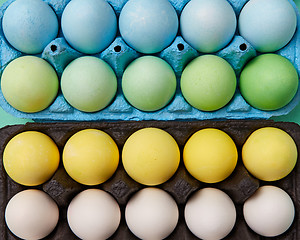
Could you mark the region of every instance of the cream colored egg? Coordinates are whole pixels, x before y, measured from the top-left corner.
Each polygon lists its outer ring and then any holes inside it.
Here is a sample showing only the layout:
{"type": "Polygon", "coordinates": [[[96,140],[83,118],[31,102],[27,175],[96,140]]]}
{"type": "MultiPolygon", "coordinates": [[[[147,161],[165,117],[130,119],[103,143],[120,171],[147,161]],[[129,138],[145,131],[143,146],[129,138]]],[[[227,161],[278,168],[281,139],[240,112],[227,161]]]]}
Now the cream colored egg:
{"type": "Polygon", "coordinates": [[[138,192],[131,198],[126,206],[125,213],[125,217],[127,225],[131,231],[138,237],[145,240],[158,240],[163,239],[167,237],[172,233],[176,226],[178,221],[179,215],[178,208],[176,203],[174,199],[166,192],[162,190],[157,188],[150,187],[142,189],[138,192]]]}
{"type": "Polygon", "coordinates": [[[67,217],[68,223],[72,231],[80,238],[86,240],[103,240],[108,238],[115,232],[119,225],[121,216],[120,209],[118,204],[114,198],[109,194],[102,190],[98,189],[88,189],[78,194],[71,202],[68,208],[67,213],[67,217]]]}
{"type": "Polygon", "coordinates": [[[196,236],[204,240],[217,240],[222,239],[230,233],[235,224],[236,218],[236,210],[234,204],[231,199],[227,194],[220,190],[213,188],[204,188],[192,195],[185,206],[184,215],[186,223],[191,232],[196,236]]]}
{"type": "Polygon", "coordinates": [[[243,209],[244,217],[246,222],[251,229],[262,236],[271,237],[277,236],[285,232],[289,228],[293,221],[295,213],[295,210],[293,202],[289,195],[283,190],[277,187],[273,186],[263,186],[258,189],[245,203],[243,209]]]}
{"type": "Polygon", "coordinates": [[[11,198],[6,207],[5,214],[5,220],[7,225],[11,232],[20,238],[28,240],[36,240],[44,238],[52,232],[56,226],[59,218],[59,210],[54,200],[44,192],[39,190],[34,189],[25,190],[20,192],[11,198]]]}

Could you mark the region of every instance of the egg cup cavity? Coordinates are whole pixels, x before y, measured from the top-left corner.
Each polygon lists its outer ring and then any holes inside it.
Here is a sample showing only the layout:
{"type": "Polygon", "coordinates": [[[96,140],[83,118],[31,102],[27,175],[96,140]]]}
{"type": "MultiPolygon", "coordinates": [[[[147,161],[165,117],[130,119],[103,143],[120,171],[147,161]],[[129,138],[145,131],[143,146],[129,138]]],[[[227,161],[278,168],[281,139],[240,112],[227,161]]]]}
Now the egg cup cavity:
{"type": "MultiPolygon", "coordinates": [[[[291,227],[281,236],[286,240],[295,240],[300,231],[299,223],[297,224],[300,206],[298,196],[300,196],[300,178],[299,163],[297,163],[294,170],[287,176],[279,181],[269,182],[260,181],[250,175],[242,163],[241,154],[242,148],[247,139],[255,130],[265,127],[273,127],[282,129],[293,138],[299,151],[300,142],[299,131],[299,125],[294,123],[276,122],[265,120],[256,121],[252,120],[229,120],[225,121],[168,121],[164,122],[154,121],[142,121],[138,122],[132,121],[112,122],[50,123],[29,123],[25,125],[18,125],[10,126],[0,129],[0,162],[2,171],[0,171],[0,236],[9,236],[8,240],[14,237],[5,225],[4,216],[5,207],[11,197],[23,190],[28,188],[12,181],[4,171],[2,158],[4,149],[9,140],[20,132],[31,131],[39,131],[52,138],[61,153],[66,143],[71,136],[84,129],[98,129],[104,131],[114,139],[119,150],[121,152],[126,141],[133,133],[141,129],[152,127],[161,129],[169,133],[174,138],[182,152],[185,144],[192,135],[201,129],[214,128],[225,132],[232,138],[236,145],[239,156],[237,165],[231,175],[226,179],[217,183],[204,183],[197,180],[188,173],[183,163],[182,154],[179,167],[175,174],[168,181],[154,187],[164,190],[174,198],[179,208],[179,221],[174,231],[168,239],[192,240],[196,238],[188,229],[184,219],[184,207],[192,195],[198,190],[208,187],[216,188],[225,192],[234,202],[237,212],[237,221],[232,231],[228,236],[228,239],[236,240],[240,239],[251,240],[261,238],[247,227],[243,217],[242,209],[244,202],[252,196],[260,186],[269,185],[280,187],[290,195],[295,205],[295,220],[291,227]]],[[[51,196],[58,205],[61,214],[59,222],[54,232],[50,234],[48,239],[75,239],[74,235],[67,224],[67,209],[72,199],[80,192],[91,187],[77,183],[67,174],[61,162],[59,168],[51,179],[42,185],[33,188],[42,190],[51,196]]],[[[121,211],[121,222],[118,229],[111,239],[137,239],[129,230],[126,224],[124,216],[125,207],[131,197],[140,190],[147,187],[135,181],[125,172],[121,162],[114,175],[104,183],[92,187],[104,190],[113,196],[119,204],[121,211]]]]}
{"type": "MultiPolygon", "coordinates": [[[[49,107],[42,111],[34,113],[27,113],[19,111],[8,104],[3,95],[2,91],[0,91],[0,106],[6,111],[20,118],[28,118],[36,120],[66,120],[75,121],[120,120],[175,120],[216,119],[266,119],[272,116],[277,116],[284,115],[291,111],[298,103],[300,99],[300,91],[298,90],[294,98],[285,106],[277,110],[265,111],[257,109],[248,104],[242,96],[238,86],[233,97],[229,103],[223,107],[215,111],[201,111],[191,106],[184,98],[180,90],[180,80],[182,72],[189,62],[195,58],[203,54],[191,47],[183,38],[179,30],[173,42],[167,47],[161,51],[153,55],[161,58],[170,64],[175,73],[177,81],[177,88],[174,96],[166,106],[156,111],[146,112],[139,110],[131,105],[125,98],[121,89],[121,82],[122,76],[126,68],[131,62],[137,58],[145,55],[128,46],[124,40],[118,32],[112,43],[105,49],[101,52],[91,55],[102,59],[111,66],[117,77],[117,81],[118,89],[115,97],[107,107],[99,111],[90,113],[81,111],[68,104],[60,89],[56,98],[49,107]]],[[[57,37],[46,46],[42,53],[34,55],[44,59],[52,65],[60,78],[63,71],[70,62],[75,59],[85,55],[71,47],[65,39],[61,30],[60,30],[57,37]]],[[[231,64],[236,74],[238,80],[241,72],[246,63],[254,57],[261,54],[255,50],[253,46],[239,35],[238,29],[228,45],[212,54],[219,56],[231,64]]],[[[275,53],[285,57],[293,64],[299,74],[300,66],[298,46],[300,39],[300,33],[298,28],[292,39],[286,46],[275,52],[275,53]]],[[[14,49],[6,40],[3,32],[1,23],[0,32],[0,44],[1,48],[0,67],[0,74],[10,61],[26,54],[14,49]]],[[[44,0],[55,12],[60,25],[63,10],[70,0],[44,0]]],[[[244,0],[228,0],[232,7],[238,20],[239,14],[242,8],[248,1],[244,0]]],[[[127,1],[107,0],[113,9],[118,19],[123,7],[127,1]]],[[[172,1],[169,2],[173,5],[179,19],[183,9],[189,1],[188,0],[172,1]]],[[[15,0],[7,0],[0,8],[0,21],[2,22],[3,15],[7,7],[15,0]]],[[[298,26],[300,21],[299,13],[296,6],[292,0],[288,0],[295,10],[297,14],[298,26]]]]}

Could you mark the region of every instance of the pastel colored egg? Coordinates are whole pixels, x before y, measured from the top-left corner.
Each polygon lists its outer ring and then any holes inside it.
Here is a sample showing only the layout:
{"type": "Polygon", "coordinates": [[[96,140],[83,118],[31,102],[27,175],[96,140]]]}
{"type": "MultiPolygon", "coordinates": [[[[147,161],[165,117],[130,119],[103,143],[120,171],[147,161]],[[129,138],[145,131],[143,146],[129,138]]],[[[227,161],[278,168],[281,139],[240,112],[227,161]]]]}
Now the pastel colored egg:
{"type": "Polygon", "coordinates": [[[121,10],[119,21],[119,28],[122,37],[129,46],[140,52],[149,54],[158,52],[170,45],[176,36],[178,29],[178,17],[174,8],[168,0],[129,0],[121,10]]]}
{"type": "Polygon", "coordinates": [[[189,104],[198,109],[204,111],[214,111],[219,109],[225,106],[232,98],[235,92],[237,83],[236,78],[235,72],[228,62],[221,58],[217,56],[213,55],[203,55],[196,58],[189,63],[184,70],[181,77],[181,90],[184,97],[189,104]]]}
{"type": "Polygon", "coordinates": [[[58,168],[60,157],[59,151],[56,145],[52,139],[46,135],[40,132],[32,131],[28,131],[19,134],[13,137],[8,143],[5,147],[3,155],[3,162],[4,168],[9,176],[16,182],[23,185],[30,186],[36,186],[42,184],[50,179],[50,178],[58,168]]]}
{"type": "Polygon", "coordinates": [[[268,181],[275,181],[283,178],[289,174],[293,169],[297,161],[298,152],[297,151],[297,147],[294,141],[290,135],[284,131],[280,129],[271,127],[266,127],[257,130],[252,133],[247,140],[243,146],[242,151],[242,156],[243,162],[245,166],[250,173],[257,178],[261,180],[268,181]]]}
{"type": "Polygon", "coordinates": [[[59,84],[57,75],[55,71],[49,63],[42,59],[34,56],[25,56],[16,59],[9,63],[4,70],[1,79],[1,89],[5,99],[11,106],[20,111],[30,113],[42,111],[51,104],[57,95],[59,84]]]}
{"type": "Polygon", "coordinates": [[[294,34],[297,26],[297,18],[295,10],[288,0],[250,0],[243,8],[239,16],[238,25],[240,34],[257,50],[261,52],[271,52],[276,51],[285,46],[290,41],[294,34]]]}
{"type": "Polygon", "coordinates": [[[230,42],[234,35],[236,28],[237,22],[236,18],[235,13],[231,5],[225,0],[190,0],[184,8],[181,14],[180,19],[180,27],[181,33],[185,41],[198,51],[208,53],[215,52],[223,48],[230,42]]]}
{"type": "Polygon", "coordinates": [[[139,58],[135,60],[126,68],[122,78],[122,87],[123,93],[128,102],[138,109],[144,111],[155,111],[160,109],[167,105],[175,94],[176,86],[177,85],[175,73],[169,64],[163,60],[157,57],[151,56],[145,56],[139,58]]]}
{"type": "Polygon", "coordinates": [[[67,142],[64,146],[62,160],[63,158],[63,164],[68,174],[76,181],[82,184],[89,185],[95,185],[103,183],[113,175],[117,168],[119,161],[119,151],[117,146],[113,139],[105,132],[95,129],[85,129],[74,134],[67,142]]]}
{"type": "Polygon", "coordinates": [[[160,184],[165,182],[174,175],[179,165],[180,157],[179,149],[177,143],[171,135],[165,131],[157,128],[144,128],[133,133],[125,142],[122,153],[122,160],[125,170],[128,174],[131,177],[136,181],[142,184],[152,186],[160,184]]]}
{"type": "Polygon", "coordinates": [[[222,191],[218,189],[212,188],[202,188],[192,195],[187,202],[185,206],[184,213],[184,217],[187,225],[193,234],[201,239],[209,240],[211,239],[215,240],[219,240],[224,238],[230,233],[234,226],[236,221],[236,211],[234,203],[228,195],[222,191]]]}
{"type": "Polygon", "coordinates": [[[64,97],[68,102],[71,105],[75,108],[81,111],[88,112],[93,112],[101,110],[107,106],[111,102],[115,95],[117,90],[117,80],[116,76],[114,72],[108,64],[99,58],[88,56],[78,58],[73,61],[67,66],[63,72],[61,80],[61,89],[64,97]]]}
{"type": "Polygon", "coordinates": [[[57,205],[53,199],[43,191],[35,189],[29,189],[20,192],[13,196],[9,201],[6,207],[5,212],[5,220],[8,227],[12,233],[21,239],[30,239],[34,240],[43,239],[51,233],[55,228],[58,222],[59,218],[59,210],[57,205]]]}
{"type": "Polygon", "coordinates": [[[61,22],[61,27],[65,38],[72,47],[81,52],[88,54],[94,54],[102,51],[110,45],[116,36],[117,28],[117,19],[113,8],[104,0],[73,0],[68,3],[63,12],[61,22]]]}
{"type": "Polygon", "coordinates": [[[68,207],[67,214],[67,218],[69,226],[75,235],[81,239],[92,240],[92,239],[96,240],[97,239],[101,240],[107,239],[116,231],[118,227],[120,222],[121,214],[120,208],[116,200],[108,193],[102,190],[98,189],[88,189],[81,192],[74,197],[68,207]]]}
{"type": "Polygon", "coordinates": [[[211,128],[207,128],[198,131],[192,135],[186,143],[184,147],[183,154],[183,158],[184,164],[189,173],[193,176],[200,181],[208,183],[214,183],[219,182],[227,178],[233,171],[237,163],[238,155],[236,146],[233,140],[224,132],[220,130],[211,128]]]}
{"type": "Polygon", "coordinates": [[[273,237],[278,236],[287,231],[293,222],[295,215],[295,209],[294,204],[290,196],[283,190],[279,188],[274,186],[270,186],[266,185],[261,187],[244,203],[243,210],[244,217],[247,224],[253,231],[262,236],[269,237],[273,237]]]}
{"type": "Polygon", "coordinates": [[[2,26],[4,34],[9,43],[15,48],[20,51],[29,54],[34,54],[41,53],[48,44],[57,36],[58,32],[58,21],[55,13],[49,5],[45,2],[41,0],[16,0],[10,4],[4,13],[2,21],[2,26]]]}
{"type": "Polygon", "coordinates": [[[258,109],[265,110],[276,110],[281,108],[288,104],[293,98],[297,92],[299,79],[297,71],[293,65],[288,59],[276,54],[263,54],[255,58],[247,64],[241,73],[239,82],[241,94],[250,105],[258,109]]]}

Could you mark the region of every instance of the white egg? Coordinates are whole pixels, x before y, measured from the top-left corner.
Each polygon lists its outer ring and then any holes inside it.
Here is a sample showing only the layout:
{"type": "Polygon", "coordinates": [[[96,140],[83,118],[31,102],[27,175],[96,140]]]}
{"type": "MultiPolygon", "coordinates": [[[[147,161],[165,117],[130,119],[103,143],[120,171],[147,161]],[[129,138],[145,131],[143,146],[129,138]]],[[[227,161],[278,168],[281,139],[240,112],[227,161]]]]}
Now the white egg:
{"type": "Polygon", "coordinates": [[[36,240],[41,239],[45,237],[51,233],[56,226],[59,218],[59,210],[56,204],[53,199],[44,192],[39,190],[34,189],[30,189],[19,192],[11,198],[6,207],[5,213],[5,217],[6,223],[11,232],[20,238],[28,240],[36,240]]]}
{"type": "Polygon", "coordinates": [[[181,33],[186,42],[190,44],[194,48],[200,52],[210,53],[215,52],[223,48],[230,42],[234,35],[236,28],[237,22],[235,13],[233,9],[229,3],[225,0],[192,0],[187,3],[183,10],[181,14],[180,21],[180,27],[181,33]]]}
{"type": "Polygon", "coordinates": [[[291,39],[295,33],[297,22],[297,18],[295,10],[288,0],[250,0],[243,8],[240,14],[238,22],[239,30],[240,34],[257,50],[261,52],[273,52],[285,46],[291,39]]]}
{"type": "Polygon", "coordinates": [[[119,225],[121,216],[120,209],[118,204],[114,198],[108,193],[102,190],[98,189],[88,189],[78,194],[71,202],[68,208],[67,213],[67,217],[68,223],[71,229],[75,235],[82,239],[87,240],[103,240],[109,238],[117,229],[119,225]]]}
{"type": "Polygon", "coordinates": [[[126,206],[125,212],[125,216],[126,222],[130,230],[138,237],[145,240],[156,240],[163,239],[170,235],[176,227],[178,220],[179,214],[177,205],[173,198],[166,192],[160,189],[156,188],[148,187],[143,189],[138,192],[131,198],[126,206]]]}
{"type": "Polygon", "coordinates": [[[263,186],[258,189],[245,203],[243,209],[244,217],[246,222],[251,229],[257,233],[263,236],[270,237],[277,236],[285,232],[289,228],[293,221],[295,213],[294,205],[289,195],[283,190],[277,187],[273,186],[263,186]]]}
{"type": "Polygon", "coordinates": [[[205,240],[218,240],[223,238],[229,234],[234,226],[236,221],[236,210],[234,204],[231,199],[227,194],[220,190],[213,188],[205,188],[200,190],[193,194],[186,204],[184,212],[185,220],[188,227],[193,234],[198,237],[205,240]]]}

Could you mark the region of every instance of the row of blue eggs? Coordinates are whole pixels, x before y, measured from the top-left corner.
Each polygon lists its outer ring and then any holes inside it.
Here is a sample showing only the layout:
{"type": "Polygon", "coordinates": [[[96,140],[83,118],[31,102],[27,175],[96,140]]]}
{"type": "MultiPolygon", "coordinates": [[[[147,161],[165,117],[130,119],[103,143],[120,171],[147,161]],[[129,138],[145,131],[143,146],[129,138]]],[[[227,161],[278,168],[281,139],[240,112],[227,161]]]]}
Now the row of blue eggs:
{"type": "MultiPolygon", "coordinates": [[[[159,52],[171,44],[177,35],[179,23],[177,14],[171,3],[167,0],[129,0],[122,9],[119,18],[119,26],[120,34],[127,44],[138,52],[150,54],[159,52]]],[[[102,51],[110,45],[116,36],[118,29],[117,17],[112,7],[104,0],[71,0],[62,12],[61,26],[64,37],[73,48],[85,54],[94,54],[102,51]]],[[[286,45],[294,35],[297,24],[297,18],[293,6],[286,0],[250,0],[243,8],[239,16],[239,33],[257,50],[261,52],[271,52],[276,51],[286,45]]],[[[215,52],[225,47],[232,39],[236,31],[237,22],[235,12],[227,0],[191,0],[184,8],[180,16],[180,30],[185,41],[198,51],[208,53],[215,52]]],[[[12,46],[22,52],[29,54],[38,54],[58,35],[59,25],[57,17],[55,13],[48,4],[41,0],[15,0],[6,10],[3,17],[2,26],[5,37],[12,46]]]]}

